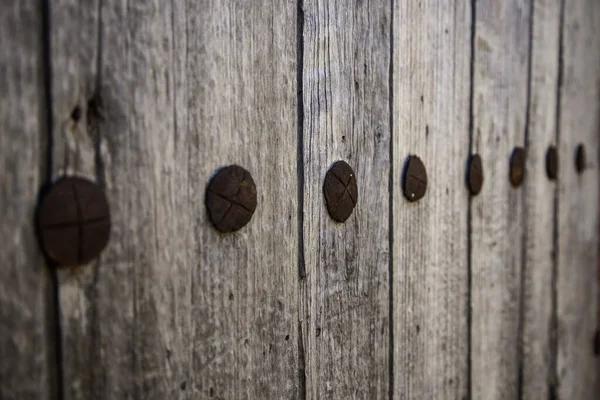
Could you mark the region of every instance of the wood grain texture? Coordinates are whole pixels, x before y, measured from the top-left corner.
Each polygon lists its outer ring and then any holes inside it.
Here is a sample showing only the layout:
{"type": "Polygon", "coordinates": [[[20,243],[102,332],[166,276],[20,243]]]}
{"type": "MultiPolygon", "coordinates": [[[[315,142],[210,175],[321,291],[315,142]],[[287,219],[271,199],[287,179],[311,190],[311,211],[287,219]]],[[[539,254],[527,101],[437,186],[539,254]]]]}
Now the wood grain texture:
{"type": "MultiPolygon", "coordinates": [[[[471,393],[473,399],[512,399],[518,396],[520,352],[519,342],[521,299],[521,274],[523,257],[524,221],[524,189],[512,187],[509,181],[509,162],[514,146],[524,146],[527,117],[528,77],[528,57],[530,46],[530,14],[531,4],[529,0],[488,0],[476,2],[474,25],[473,116],[472,149],[481,155],[487,183],[478,198],[473,199],[471,213],[471,393]]],[[[526,172],[525,180],[532,179],[526,172]]]]}
{"type": "Polygon", "coordinates": [[[600,3],[594,0],[565,1],[562,43],[562,74],[560,94],[559,152],[562,166],[559,172],[558,214],[558,258],[557,295],[558,341],[557,357],[558,399],[596,399],[600,390],[600,358],[593,356],[593,342],[597,321],[598,282],[596,278],[598,235],[598,211],[600,123],[600,27],[600,3]],[[587,150],[586,170],[579,176],[575,169],[575,149],[581,142],[587,150]]]}
{"type": "MultiPolygon", "coordinates": [[[[547,399],[551,397],[551,389],[554,379],[555,358],[554,319],[554,287],[556,275],[555,236],[556,207],[555,198],[557,183],[548,179],[546,169],[546,156],[549,146],[556,146],[557,130],[556,117],[559,62],[560,0],[534,0],[531,18],[531,54],[530,103],[526,142],[526,147],[528,156],[526,164],[527,176],[523,188],[525,199],[524,217],[525,221],[525,255],[522,272],[522,307],[521,324],[522,356],[521,394],[523,399],[547,399]]],[[[569,168],[568,163],[560,159],[559,168],[569,168]]]]}
{"type": "Polygon", "coordinates": [[[306,275],[301,284],[301,308],[302,342],[305,365],[303,375],[306,381],[306,397],[312,399],[381,398],[387,397],[389,381],[389,235],[389,202],[390,144],[389,106],[390,32],[391,8],[389,2],[305,0],[301,10],[303,51],[302,88],[304,118],[302,135],[304,174],[304,255],[306,275]],[[323,192],[323,182],[327,171],[336,160],[345,160],[354,169],[358,187],[358,203],[349,219],[343,224],[335,223],[327,213],[323,192]]]}
{"type": "Polygon", "coordinates": [[[471,7],[467,2],[439,2],[431,0],[418,2],[394,2],[393,81],[393,166],[393,247],[394,387],[393,394],[395,399],[461,399],[468,394],[468,327],[467,323],[468,263],[468,195],[465,170],[469,152],[469,126],[471,7]],[[402,193],[402,177],[408,155],[418,155],[427,167],[428,186],[424,199],[410,204],[402,193]]]}
{"type": "Polygon", "coordinates": [[[2,246],[0,255],[0,399],[53,399],[56,394],[55,377],[53,306],[51,279],[40,252],[34,233],[34,213],[40,188],[44,182],[46,171],[46,128],[44,79],[43,68],[42,13],[38,1],[26,0],[10,0],[2,2],[0,10],[0,124],[0,208],[2,212],[0,227],[0,239],[2,246]]]}
{"type": "Polygon", "coordinates": [[[60,294],[63,327],[65,398],[107,399],[290,398],[298,397],[298,333],[296,133],[296,53],[295,6],[284,2],[205,1],[123,2],[104,0],[82,7],[77,1],[61,0],[52,3],[52,39],[55,175],[75,173],[93,178],[105,188],[111,206],[113,228],[110,244],[96,263],[61,273],[60,294]],[[220,167],[235,163],[249,170],[258,188],[258,207],[249,225],[233,235],[219,235],[211,226],[204,207],[204,192],[210,176],[220,167]],[[69,118],[75,104],[84,111],[77,123],[69,118]]]}

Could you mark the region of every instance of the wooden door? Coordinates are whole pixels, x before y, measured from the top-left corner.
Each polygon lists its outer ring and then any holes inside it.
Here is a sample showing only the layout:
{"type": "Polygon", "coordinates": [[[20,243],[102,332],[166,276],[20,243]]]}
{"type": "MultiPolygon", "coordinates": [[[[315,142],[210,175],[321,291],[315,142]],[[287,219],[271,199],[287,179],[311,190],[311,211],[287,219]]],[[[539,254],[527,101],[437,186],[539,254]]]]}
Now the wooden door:
{"type": "Polygon", "coordinates": [[[600,397],[599,211],[600,177],[600,3],[595,0],[366,1],[362,0],[226,1],[5,0],[0,8],[0,205],[4,214],[0,234],[0,399],[587,399],[600,397]],[[36,209],[57,180],[65,176],[82,176],[102,189],[110,206],[111,234],[107,247],[90,264],[64,268],[44,258],[36,233],[36,209]],[[231,234],[215,230],[205,205],[207,186],[217,171],[230,164],[246,168],[256,185],[257,206],[248,225],[231,234]],[[349,218],[341,224],[330,217],[323,190],[327,171],[339,159],[348,162],[359,191],[349,218]],[[409,158],[420,158],[426,171],[426,192],[417,202],[406,189],[409,158]],[[481,193],[471,194],[465,182],[473,154],[481,156],[484,181],[481,193]],[[516,147],[525,149],[524,178],[519,186],[510,182],[511,155],[516,147]],[[547,151],[555,147],[559,161],[556,179],[547,176],[547,151]]]}

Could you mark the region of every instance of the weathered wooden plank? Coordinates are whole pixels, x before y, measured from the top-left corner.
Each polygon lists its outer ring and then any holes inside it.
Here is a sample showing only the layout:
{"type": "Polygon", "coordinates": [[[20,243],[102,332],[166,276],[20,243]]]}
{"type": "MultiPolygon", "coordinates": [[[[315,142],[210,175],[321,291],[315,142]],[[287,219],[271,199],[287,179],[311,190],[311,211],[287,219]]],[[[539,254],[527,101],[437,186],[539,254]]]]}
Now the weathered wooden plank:
{"type": "MultiPolygon", "coordinates": [[[[560,0],[534,0],[531,17],[530,101],[526,139],[526,147],[528,156],[526,165],[527,177],[524,183],[523,194],[525,198],[524,216],[525,220],[525,255],[522,268],[522,292],[521,338],[522,342],[521,395],[523,399],[545,399],[550,398],[555,366],[553,329],[555,305],[553,299],[553,286],[556,278],[555,235],[556,207],[555,196],[557,189],[556,181],[548,179],[546,168],[547,151],[550,146],[556,146],[557,128],[556,124],[557,92],[559,65],[560,0]]],[[[559,167],[566,168],[570,166],[563,162],[559,167]]]]}
{"type": "Polygon", "coordinates": [[[76,173],[91,177],[106,188],[112,212],[112,242],[96,263],[61,274],[60,297],[63,322],[66,398],[130,398],[134,399],[215,398],[292,398],[298,396],[298,329],[296,135],[296,6],[280,2],[122,2],[107,0],[84,7],[72,0],[52,2],[53,92],[55,128],[55,174],[76,173]],[[258,187],[258,208],[250,224],[236,234],[220,235],[211,226],[204,207],[204,190],[215,169],[235,162],[250,171],[258,187]],[[70,120],[71,110],[77,103],[83,112],[79,122],[70,120]]]}
{"type": "MultiPolygon", "coordinates": [[[[524,146],[527,117],[528,79],[528,57],[530,46],[530,0],[516,0],[504,1],[488,0],[476,2],[474,13],[473,112],[472,151],[481,154],[487,183],[480,196],[472,201],[471,210],[471,393],[473,399],[517,398],[518,393],[519,367],[521,355],[519,343],[521,300],[521,274],[523,258],[524,218],[524,188],[513,188],[509,181],[509,162],[514,146],[524,146]]],[[[526,173],[525,180],[532,179],[526,173]]]]}
{"type": "Polygon", "coordinates": [[[468,327],[467,323],[468,287],[468,218],[469,196],[465,183],[465,168],[469,152],[469,117],[471,34],[471,7],[469,2],[441,2],[430,0],[419,2],[394,2],[393,83],[393,237],[394,399],[421,399],[430,398],[461,399],[468,393],[468,327]],[[403,169],[408,155],[417,155],[426,166],[429,184],[424,199],[414,203],[407,202],[402,190],[403,169]]]}
{"type": "Polygon", "coordinates": [[[559,173],[558,214],[558,272],[556,285],[557,307],[557,399],[596,399],[600,390],[600,361],[593,354],[593,340],[597,322],[598,281],[596,277],[598,236],[599,147],[600,143],[600,49],[600,3],[594,0],[565,1],[562,38],[559,137],[558,141],[561,166],[559,173]],[[575,153],[578,144],[583,144],[588,152],[585,170],[580,176],[575,170],[575,153]]]}
{"type": "Polygon", "coordinates": [[[384,398],[388,394],[389,376],[389,222],[390,124],[389,106],[390,32],[391,8],[389,2],[337,1],[305,0],[298,13],[303,24],[301,48],[302,66],[302,106],[300,114],[304,114],[302,136],[304,175],[303,219],[304,266],[306,275],[301,284],[301,310],[302,342],[305,365],[301,374],[306,380],[306,398],[384,398]],[[346,160],[354,169],[359,190],[357,207],[344,224],[335,223],[327,213],[323,193],[324,176],[336,160],[346,160]]]}
{"type": "Polygon", "coordinates": [[[57,395],[56,386],[54,350],[54,305],[51,279],[36,242],[33,222],[38,192],[46,177],[46,127],[42,28],[42,11],[37,0],[9,0],[3,2],[0,8],[0,122],[2,129],[0,136],[0,208],[2,212],[2,221],[0,225],[0,240],[2,244],[0,252],[0,361],[0,399],[52,399],[57,395]]]}

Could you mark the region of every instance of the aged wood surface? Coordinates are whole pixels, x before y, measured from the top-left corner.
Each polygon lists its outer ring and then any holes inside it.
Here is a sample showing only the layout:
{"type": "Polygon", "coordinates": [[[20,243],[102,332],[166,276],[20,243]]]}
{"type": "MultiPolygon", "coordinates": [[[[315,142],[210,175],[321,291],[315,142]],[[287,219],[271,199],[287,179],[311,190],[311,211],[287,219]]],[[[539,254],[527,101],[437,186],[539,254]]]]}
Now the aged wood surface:
{"type": "Polygon", "coordinates": [[[96,263],[61,273],[60,284],[66,398],[106,399],[291,398],[298,396],[298,330],[296,130],[296,7],[285,2],[187,2],[125,3],[109,0],[83,7],[77,1],[63,0],[52,3],[52,39],[55,176],[75,173],[93,178],[106,189],[112,212],[112,242],[96,263]],[[250,171],[258,187],[258,208],[249,225],[233,235],[220,235],[211,226],[204,209],[204,191],[209,178],[219,167],[237,163],[250,171]],[[83,117],[77,122],[69,117],[74,106],[81,107],[83,117]]]}
{"type": "Polygon", "coordinates": [[[0,136],[0,208],[2,212],[0,227],[0,239],[2,246],[0,253],[0,399],[53,399],[57,393],[55,382],[53,293],[49,271],[46,267],[36,242],[33,222],[38,193],[46,178],[46,126],[42,30],[42,12],[37,1],[27,0],[9,0],[2,3],[0,10],[0,116],[2,130],[0,136]]]}
{"type": "MultiPolygon", "coordinates": [[[[514,146],[524,146],[527,118],[528,56],[530,45],[530,0],[495,1],[477,1],[474,12],[473,109],[472,151],[481,154],[487,183],[480,196],[472,201],[471,207],[471,381],[472,399],[516,398],[518,394],[519,363],[521,350],[519,344],[521,297],[521,274],[524,232],[523,223],[524,188],[513,188],[509,181],[509,162],[514,146]]],[[[531,179],[526,173],[525,180],[531,179]]]]}
{"type": "MultiPolygon", "coordinates": [[[[393,81],[393,255],[394,381],[393,396],[398,399],[463,398],[468,394],[468,323],[467,319],[468,269],[468,212],[469,196],[465,183],[465,170],[469,152],[469,117],[471,34],[471,5],[467,2],[450,2],[442,4],[434,0],[418,2],[394,2],[393,81]],[[424,199],[410,204],[402,194],[402,179],[405,160],[410,155],[418,155],[427,167],[428,186],[424,199]]],[[[493,185],[485,183],[484,192],[493,185]]]]}
{"type": "Polygon", "coordinates": [[[593,352],[593,342],[597,324],[598,281],[596,277],[598,265],[598,214],[600,119],[600,3],[594,0],[564,2],[563,30],[561,44],[562,65],[560,86],[559,131],[558,140],[562,167],[559,172],[558,215],[558,272],[556,285],[557,297],[557,399],[597,399],[600,392],[600,360],[593,352]],[[586,169],[580,176],[575,168],[575,151],[578,144],[583,144],[587,152],[586,169]]]}
{"type": "MultiPolygon", "coordinates": [[[[525,198],[524,221],[525,230],[524,255],[521,285],[522,301],[520,337],[522,347],[520,372],[522,399],[548,399],[554,394],[552,387],[555,377],[555,335],[553,310],[555,306],[556,252],[555,244],[556,230],[556,204],[557,182],[548,179],[546,169],[546,156],[549,146],[556,146],[557,129],[556,118],[559,63],[560,0],[534,0],[531,18],[531,41],[529,95],[530,101],[526,138],[527,160],[526,166],[527,176],[523,188],[525,198]]],[[[558,163],[560,169],[572,167],[565,159],[558,163]]]]}
{"type": "Polygon", "coordinates": [[[315,399],[382,398],[387,397],[389,382],[389,223],[390,113],[389,106],[390,34],[391,8],[388,2],[305,0],[301,6],[302,36],[302,100],[303,128],[302,133],[304,185],[303,189],[304,267],[306,275],[301,282],[301,320],[305,367],[303,374],[306,381],[306,397],[315,399]],[[343,224],[334,222],[327,213],[323,193],[323,180],[328,169],[336,160],[346,160],[355,171],[358,187],[358,203],[349,219],[343,224]]]}
{"type": "Polygon", "coordinates": [[[122,2],[113,0],[6,1],[0,9],[0,161],[0,204],[3,214],[0,232],[0,399],[304,399],[388,398],[403,399],[596,399],[600,390],[600,358],[593,354],[593,339],[598,325],[598,248],[600,180],[600,2],[593,0],[364,1],[360,0],[122,2]],[[45,183],[67,174],[93,179],[106,191],[112,213],[112,238],[99,259],[84,267],[54,270],[47,268],[34,238],[34,210],[45,183]],[[258,189],[258,207],[250,223],[237,233],[222,235],[212,228],[203,203],[207,182],[220,167],[236,163],[251,172],[258,189]],[[345,223],[336,223],[328,216],[322,189],[326,172],[336,160],[346,160],[354,170],[359,190],[357,207],[345,223]],[[424,199],[410,204],[402,194],[402,174],[408,155],[419,155],[427,169],[429,185],[424,199]],[[469,153],[481,154],[485,179],[481,194],[471,198],[464,183],[469,153]],[[509,184],[509,159],[515,145],[527,148],[526,175],[522,188],[509,184]],[[546,177],[546,149],[557,144],[560,156],[558,181],[546,177]],[[582,175],[575,171],[575,150],[585,144],[587,159],[582,175]]]}

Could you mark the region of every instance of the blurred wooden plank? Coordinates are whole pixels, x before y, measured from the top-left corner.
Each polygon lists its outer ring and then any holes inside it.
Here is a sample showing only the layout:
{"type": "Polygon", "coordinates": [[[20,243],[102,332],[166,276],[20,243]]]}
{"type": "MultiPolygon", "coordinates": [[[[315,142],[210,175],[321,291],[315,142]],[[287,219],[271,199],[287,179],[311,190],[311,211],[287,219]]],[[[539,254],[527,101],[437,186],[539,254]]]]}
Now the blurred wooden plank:
{"type": "Polygon", "coordinates": [[[43,14],[38,1],[28,0],[9,0],[3,2],[0,9],[0,118],[2,129],[0,140],[0,206],[3,220],[0,224],[0,239],[2,246],[0,253],[0,377],[0,399],[54,399],[58,394],[55,353],[54,318],[54,303],[51,279],[36,241],[34,229],[34,214],[38,193],[45,180],[47,135],[45,110],[46,104],[44,85],[43,14]]]}
{"type": "MultiPolygon", "coordinates": [[[[557,131],[557,95],[559,63],[560,0],[534,0],[531,18],[531,52],[530,101],[526,141],[526,145],[528,157],[526,166],[527,174],[523,190],[525,198],[525,255],[522,273],[522,297],[521,334],[522,340],[521,395],[523,399],[544,399],[551,398],[555,364],[555,349],[552,326],[554,322],[554,287],[556,276],[555,235],[557,183],[548,178],[546,168],[546,159],[548,148],[556,145],[557,131]]],[[[569,164],[560,159],[559,168],[568,168],[569,164]]]]}
{"type": "Polygon", "coordinates": [[[296,6],[280,2],[122,2],[107,0],[83,7],[75,0],[60,0],[52,3],[53,93],[55,176],[74,173],[92,178],[105,188],[111,205],[113,229],[109,246],[95,263],[60,274],[60,296],[63,324],[66,397],[93,399],[116,398],[148,399],[205,398],[296,398],[299,389],[298,360],[296,177],[296,6]],[[250,224],[236,234],[220,235],[211,226],[204,207],[205,188],[215,169],[235,163],[249,169],[258,187],[258,208],[250,224]],[[78,106],[82,111],[80,121],[71,120],[71,111],[78,106]]]}
{"type": "MultiPolygon", "coordinates": [[[[394,327],[394,397],[401,399],[460,399],[467,396],[469,379],[468,362],[468,222],[469,194],[465,185],[465,169],[469,151],[469,117],[471,37],[471,5],[467,2],[443,3],[433,0],[418,2],[394,2],[393,119],[394,132],[393,215],[394,260],[393,277],[394,327]],[[427,167],[428,186],[424,199],[410,204],[402,193],[402,179],[406,160],[409,155],[418,155],[427,167]]],[[[484,183],[484,191],[492,190],[493,182],[484,183]]],[[[473,202],[482,201],[476,197],[473,202]]]]}
{"type": "MultiPolygon", "coordinates": [[[[518,0],[502,1],[487,0],[476,2],[474,25],[473,117],[472,150],[482,155],[486,184],[480,196],[472,201],[471,219],[471,396],[476,399],[517,398],[521,351],[519,344],[521,301],[521,271],[523,260],[524,214],[524,189],[512,187],[509,181],[509,162],[514,146],[524,146],[527,118],[528,66],[530,43],[530,0],[518,0]]],[[[532,179],[526,172],[525,180],[532,179]]]]}
{"type": "Polygon", "coordinates": [[[305,368],[300,372],[306,381],[306,398],[385,398],[389,389],[389,235],[390,123],[389,95],[391,6],[388,2],[305,0],[298,13],[303,27],[301,40],[303,115],[302,145],[304,170],[303,225],[304,255],[306,276],[301,283],[301,321],[305,368]],[[334,162],[343,159],[354,169],[359,190],[357,207],[344,224],[334,222],[327,213],[323,192],[325,174],[334,162]]]}
{"type": "Polygon", "coordinates": [[[564,20],[562,24],[562,61],[560,94],[559,147],[561,166],[559,174],[558,213],[558,272],[556,285],[558,330],[557,369],[557,397],[561,399],[595,399],[600,391],[600,360],[594,356],[593,345],[597,314],[598,281],[596,277],[598,236],[598,210],[600,124],[600,21],[600,3],[595,0],[564,2],[564,20]],[[586,169],[580,176],[575,170],[575,153],[578,144],[584,144],[587,155],[586,169]]]}

